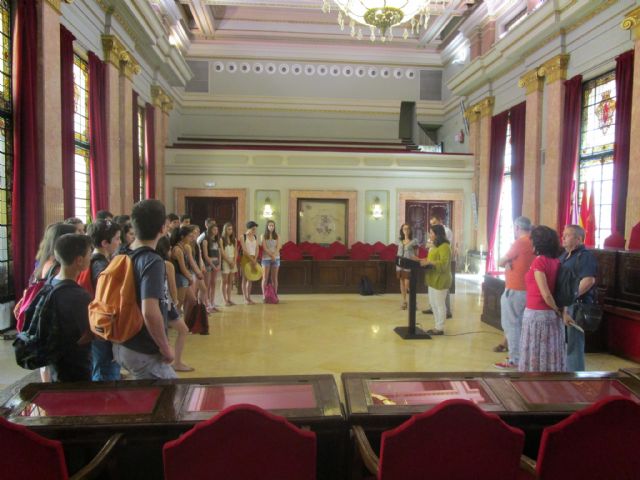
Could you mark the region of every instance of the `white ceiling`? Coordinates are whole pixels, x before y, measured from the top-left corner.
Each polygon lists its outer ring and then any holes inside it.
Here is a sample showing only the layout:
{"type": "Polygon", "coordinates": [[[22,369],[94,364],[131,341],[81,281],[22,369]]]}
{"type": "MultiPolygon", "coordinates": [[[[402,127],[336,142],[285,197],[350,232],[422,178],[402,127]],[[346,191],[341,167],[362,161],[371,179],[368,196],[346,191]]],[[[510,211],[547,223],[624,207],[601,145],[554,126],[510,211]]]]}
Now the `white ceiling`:
{"type": "Polygon", "coordinates": [[[343,31],[339,28],[337,6],[329,13],[322,13],[322,0],[151,0],[159,14],[164,17],[165,24],[184,28],[189,40],[183,44],[185,57],[217,58],[293,59],[307,61],[332,59],[336,61],[353,62],[372,62],[377,59],[384,64],[395,61],[399,64],[435,65],[440,63],[440,52],[457,34],[456,24],[468,15],[482,1],[466,0],[436,0],[442,4],[429,20],[428,27],[404,40],[402,36],[405,28],[394,28],[394,38],[392,42],[371,42],[368,37],[370,33],[366,27],[361,30],[365,39],[359,40],[351,37],[348,22],[343,31]]]}

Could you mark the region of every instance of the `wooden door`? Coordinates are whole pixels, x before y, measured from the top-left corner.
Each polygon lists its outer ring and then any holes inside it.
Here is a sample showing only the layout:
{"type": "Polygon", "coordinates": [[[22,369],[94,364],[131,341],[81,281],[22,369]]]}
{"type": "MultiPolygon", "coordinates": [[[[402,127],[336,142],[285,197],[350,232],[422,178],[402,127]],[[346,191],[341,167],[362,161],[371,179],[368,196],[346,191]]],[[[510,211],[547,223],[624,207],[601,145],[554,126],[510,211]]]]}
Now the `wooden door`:
{"type": "Polygon", "coordinates": [[[231,222],[234,228],[237,233],[237,205],[238,201],[237,197],[185,197],[185,205],[186,213],[190,215],[192,220],[192,224],[197,224],[203,230],[206,217],[215,219],[220,228],[227,222],[231,222]]]}
{"type": "Polygon", "coordinates": [[[434,216],[443,218],[443,223],[451,228],[451,223],[453,216],[453,201],[440,201],[407,200],[405,210],[405,222],[411,226],[413,232],[413,236],[417,239],[420,245],[425,244],[428,237],[429,220],[434,216]]]}

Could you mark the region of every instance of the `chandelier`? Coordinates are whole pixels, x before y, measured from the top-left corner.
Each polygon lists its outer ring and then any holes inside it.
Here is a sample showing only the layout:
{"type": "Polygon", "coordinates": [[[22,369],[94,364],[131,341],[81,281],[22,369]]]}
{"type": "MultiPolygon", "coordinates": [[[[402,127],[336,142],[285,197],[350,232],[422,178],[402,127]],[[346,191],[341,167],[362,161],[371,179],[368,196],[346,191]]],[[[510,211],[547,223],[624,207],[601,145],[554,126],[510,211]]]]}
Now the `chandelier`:
{"type": "Polygon", "coordinates": [[[403,36],[405,40],[409,37],[409,26],[412,33],[418,33],[421,27],[426,27],[434,7],[441,7],[449,0],[323,0],[322,12],[327,13],[331,12],[332,2],[339,8],[338,23],[343,31],[347,23],[349,24],[351,36],[361,40],[363,36],[362,28],[369,29],[369,38],[373,43],[378,37],[383,43],[387,40],[391,41],[394,37],[393,28],[405,24],[403,36]]]}

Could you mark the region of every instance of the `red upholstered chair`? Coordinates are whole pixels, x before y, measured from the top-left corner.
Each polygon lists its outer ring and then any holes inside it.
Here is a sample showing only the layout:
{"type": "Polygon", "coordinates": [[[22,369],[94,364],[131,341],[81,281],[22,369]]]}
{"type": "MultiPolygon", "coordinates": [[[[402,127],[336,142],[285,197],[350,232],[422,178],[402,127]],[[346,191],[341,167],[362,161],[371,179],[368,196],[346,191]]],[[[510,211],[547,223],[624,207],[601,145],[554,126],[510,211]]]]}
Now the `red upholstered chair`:
{"type": "Polygon", "coordinates": [[[423,246],[419,246],[418,249],[417,256],[420,258],[426,258],[428,254],[428,250],[427,248],[423,246]]]}
{"type": "Polygon", "coordinates": [[[313,244],[309,242],[305,241],[298,244],[298,246],[303,253],[309,253],[310,251],[310,247],[315,244],[313,244]]]}
{"type": "Polygon", "coordinates": [[[61,442],[45,438],[33,432],[24,426],[12,423],[0,417],[0,468],[0,476],[5,475],[13,480],[56,480],[93,478],[99,470],[103,468],[123,434],[114,434],[90,463],[69,478],[61,442]]]}
{"type": "Polygon", "coordinates": [[[286,261],[292,261],[303,260],[303,256],[302,252],[297,245],[293,244],[286,248],[283,247],[280,252],[280,256],[281,260],[286,261]]]}
{"type": "Polygon", "coordinates": [[[287,249],[293,247],[299,248],[295,242],[291,241],[287,241],[282,245],[281,250],[283,249],[287,249]]]}
{"type": "Polygon", "coordinates": [[[379,241],[375,243],[374,242],[373,247],[374,253],[379,254],[387,247],[383,243],[379,241]]]}
{"type": "Polygon", "coordinates": [[[200,423],[174,441],[167,442],[163,449],[165,480],[182,480],[186,478],[193,480],[295,480],[316,478],[316,438],[315,433],[299,429],[283,418],[269,413],[256,406],[240,404],[229,407],[212,418],[200,423]]]}
{"type": "Polygon", "coordinates": [[[391,244],[387,246],[386,245],[385,249],[380,252],[379,255],[380,260],[387,261],[395,261],[396,255],[397,257],[397,252],[398,246],[394,244],[391,244]]]}
{"type": "Polygon", "coordinates": [[[348,254],[348,250],[347,248],[343,243],[336,241],[329,245],[329,249],[335,258],[335,256],[343,256],[348,254]]]}
{"type": "Polygon", "coordinates": [[[619,232],[614,232],[604,240],[604,248],[610,248],[625,249],[625,238],[619,232]]]}
{"type": "Polygon", "coordinates": [[[509,426],[496,415],[485,412],[472,402],[465,400],[447,400],[429,411],[416,415],[398,427],[382,434],[379,463],[372,450],[361,427],[355,425],[354,433],[359,450],[366,467],[381,480],[405,480],[499,479],[503,480],[520,478],[519,464],[524,442],[524,433],[520,430],[509,426]]]}
{"type": "Polygon", "coordinates": [[[640,250],[640,222],[634,226],[631,231],[628,248],[630,250],[640,250]]]}
{"type": "Polygon", "coordinates": [[[332,260],[334,256],[334,254],[331,249],[322,247],[317,248],[312,251],[312,256],[314,260],[319,261],[323,261],[332,260]]]}
{"type": "Polygon", "coordinates": [[[640,456],[637,451],[640,444],[640,405],[622,397],[610,397],[573,414],[557,424],[546,428],[543,433],[536,467],[536,471],[540,479],[582,480],[587,479],[640,479],[640,456]]]}

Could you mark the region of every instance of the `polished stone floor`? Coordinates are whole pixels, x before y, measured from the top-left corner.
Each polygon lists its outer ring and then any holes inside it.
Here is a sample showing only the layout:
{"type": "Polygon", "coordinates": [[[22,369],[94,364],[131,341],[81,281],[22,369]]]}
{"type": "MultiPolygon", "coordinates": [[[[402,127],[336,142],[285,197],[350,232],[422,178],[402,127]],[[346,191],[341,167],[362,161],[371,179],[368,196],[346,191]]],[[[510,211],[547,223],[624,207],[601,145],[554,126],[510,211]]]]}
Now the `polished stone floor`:
{"type": "MultiPolygon", "coordinates": [[[[495,353],[491,350],[502,338],[501,332],[481,322],[482,299],[478,277],[458,277],[456,293],[452,297],[453,317],[445,323],[445,335],[431,340],[404,340],[394,333],[393,327],[407,324],[407,312],[401,310],[399,293],[365,297],[354,294],[282,295],[279,305],[241,305],[239,296],[233,299],[239,304],[210,315],[210,336],[189,335],[183,359],[196,370],[179,375],[183,377],[271,375],[331,373],[335,375],[338,382],[341,371],[495,371],[492,364],[505,358],[505,354],[495,353]]],[[[11,341],[0,342],[0,384],[8,384],[28,373],[15,365],[11,341]]],[[[607,354],[587,354],[587,370],[613,370],[638,364],[607,354]]],[[[417,319],[424,329],[433,328],[433,317],[418,312],[417,319]]],[[[420,309],[427,306],[426,295],[421,295],[417,301],[420,309]]]]}

